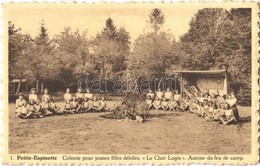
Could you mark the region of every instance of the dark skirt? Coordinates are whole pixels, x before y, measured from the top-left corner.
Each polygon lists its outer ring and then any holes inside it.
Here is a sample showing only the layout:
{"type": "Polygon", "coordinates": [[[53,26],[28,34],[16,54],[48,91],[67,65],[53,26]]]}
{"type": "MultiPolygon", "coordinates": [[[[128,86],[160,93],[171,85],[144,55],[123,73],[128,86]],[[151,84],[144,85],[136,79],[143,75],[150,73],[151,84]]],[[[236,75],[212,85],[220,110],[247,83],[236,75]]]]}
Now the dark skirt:
{"type": "Polygon", "coordinates": [[[77,100],[80,105],[83,103],[83,99],[81,98],[80,98],[77,100]]]}
{"type": "Polygon", "coordinates": [[[240,116],[239,118],[239,113],[237,108],[236,105],[232,106],[231,108],[233,112],[233,114],[237,122],[239,122],[240,116]]]}

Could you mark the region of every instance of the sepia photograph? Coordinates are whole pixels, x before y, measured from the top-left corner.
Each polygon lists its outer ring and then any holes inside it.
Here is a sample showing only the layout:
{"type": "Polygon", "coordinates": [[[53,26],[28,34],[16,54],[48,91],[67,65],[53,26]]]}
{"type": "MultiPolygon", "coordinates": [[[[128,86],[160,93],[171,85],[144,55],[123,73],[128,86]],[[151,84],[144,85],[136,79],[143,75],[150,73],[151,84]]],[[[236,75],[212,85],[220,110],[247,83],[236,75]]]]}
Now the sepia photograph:
{"type": "MultiPolygon", "coordinates": [[[[84,155],[115,155],[128,154],[124,156],[109,156],[107,160],[149,161],[149,157],[138,157],[138,155],[153,154],[152,161],[161,160],[175,161],[182,160],[191,163],[199,158],[191,155],[230,155],[229,162],[237,163],[245,159],[239,155],[257,155],[253,149],[259,149],[255,145],[258,136],[257,131],[257,102],[258,98],[254,97],[257,83],[257,51],[253,46],[257,43],[253,36],[255,23],[254,19],[256,12],[253,7],[241,7],[244,5],[206,5],[144,4],[59,4],[16,3],[3,5],[5,27],[7,34],[7,69],[6,76],[8,84],[8,103],[6,113],[7,133],[7,150],[9,155],[17,155],[14,160],[23,162],[28,159],[21,154],[36,155],[34,154],[63,155],[62,160],[77,160],[77,157],[69,157],[69,154],[84,155]],[[175,155],[175,157],[164,157],[159,155],[175,155]],[[188,155],[186,158],[177,155],[188,155]]],[[[100,160],[95,156],[92,160],[100,160]]]]}

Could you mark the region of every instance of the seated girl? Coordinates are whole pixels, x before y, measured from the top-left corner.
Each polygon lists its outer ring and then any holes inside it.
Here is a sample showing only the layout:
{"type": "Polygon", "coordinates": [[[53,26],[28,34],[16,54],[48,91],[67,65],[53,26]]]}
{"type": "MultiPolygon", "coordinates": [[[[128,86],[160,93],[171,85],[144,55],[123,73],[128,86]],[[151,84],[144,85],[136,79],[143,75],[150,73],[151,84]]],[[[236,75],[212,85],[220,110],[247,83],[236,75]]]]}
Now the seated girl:
{"type": "Polygon", "coordinates": [[[168,110],[169,108],[169,104],[167,100],[165,99],[167,98],[163,98],[161,104],[162,109],[164,110],[168,110]]]}
{"type": "Polygon", "coordinates": [[[215,121],[219,121],[221,116],[224,116],[224,104],[222,103],[218,103],[217,107],[216,108],[215,110],[214,108],[213,119],[215,121]]]}
{"type": "Polygon", "coordinates": [[[221,108],[217,108],[213,110],[213,115],[212,113],[213,118],[211,118],[215,121],[219,121],[220,119],[219,120],[220,114],[220,110],[219,109],[221,108]]]}
{"type": "Polygon", "coordinates": [[[234,123],[232,124],[237,123],[237,119],[235,117],[233,113],[233,111],[234,110],[230,109],[230,107],[228,103],[224,103],[224,115],[220,116],[220,119],[224,125],[228,125],[234,123]]]}
{"type": "Polygon", "coordinates": [[[184,112],[184,111],[188,111],[189,109],[189,103],[184,99],[182,99],[179,101],[180,103],[179,111],[184,112]]]}
{"type": "Polygon", "coordinates": [[[213,119],[214,109],[215,109],[213,101],[209,101],[208,104],[208,117],[212,119],[213,119]]]}
{"type": "Polygon", "coordinates": [[[27,103],[24,98],[24,95],[21,93],[19,93],[19,96],[17,100],[16,101],[16,109],[15,113],[18,117],[22,118],[26,116],[27,114],[27,106],[26,108],[27,103]]]}
{"type": "Polygon", "coordinates": [[[108,107],[107,106],[105,99],[105,97],[102,97],[100,103],[98,110],[101,111],[106,111],[104,112],[109,111],[110,108],[108,107]]]}
{"type": "Polygon", "coordinates": [[[34,99],[31,99],[27,105],[27,114],[25,118],[37,118],[44,117],[38,114],[37,113],[37,108],[36,108],[34,99]]]}
{"type": "Polygon", "coordinates": [[[197,113],[198,117],[204,117],[205,112],[204,107],[202,102],[199,102],[197,106],[197,113]]]}
{"type": "Polygon", "coordinates": [[[91,108],[92,108],[92,111],[96,112],[94,111],[100,111],[98,110],[100,106],[100,103],[97,99],[95,95],[93,98],[93,104],[91,108]]]}
{"type": "Polygon", "coordinates": [[[52,98],[53,99],[47,98],[45,98],[44,102],[42,104],[42,111],[43,115],[48,115],[48,114],[50,111],[53,115],[60,114],[56,111],[60,109],[58,107],[57,109],[55,102],[54,104],[54,99],[52,98]]]}
{"type": "Polygon", "coordinates": [[[44,117],[43,114],[42,110],[42,106],[39,99],[37,99],[37,100],[34,105],[35,105],[36,110],[36,114],[40,117],[44,117]]]}
{"type": "Polygon", "coordinates": [[[151,98],[151,96],[147,96],[146,100],[145,101],[145,109],[151,110],[153,106],[153,102],[151,98]]]}
{"type": "Polygon", "coordinates": [[[90,109],[89,112],[92,112],[94,110],[92,108],[94,104],[94,101],[90,100],[88,100],[89,108],[90,109]]]}
{"type": "Polygon", "coordinates": [[[156,110],[159,110],[161,107],[161,101],[157,96],[153,102],[153,105],[156,110]]]}
{"type": "Polygon", "coordinates": [[[148,95],[152,101],[153,100],[155,95],[152,91],[151,88],[146,95],[146,98],[148,98],[148,95]]]}
{"type": "Polygon", "coordinates": [[[89,112],[91,108],[89,102],[88,98],[85,98],[83,103],[82,104],[82,111],[85,112],[89,112]]]}
{"type": "Polygon", "coordinates": [[[191,101],[193,102],[190,104],[189,111],[191,113],[197,113],[197,100],[195,99],[191,101]]]}
{"type": "Polygon", "coordinates": [[[48,112],[50,107],[49,102],[50,104],[50,99],[48,98],[44,98],[44,101],[42,103],[42,113],[45,115],[47,115],[48,112]]]}
{"type": "Polygon", "coordinates": [[[210,118],[209,107],[208,101],[209,100],[205,99],[203,101],[203,105],[204,109],[203,107],[204,113],[204,117],[206,118],[210,118]]]}
{"type": "Polygon", "coordinates": [[[169,105],[169,110],[172,111],[177,111],[178,107],[178,103],[172,98],[171,100],[170,98],[169,105]]]}
{"type": "Polygon", "coordinates": [[[65,103],[63,111],[63,113],[68,114],[72,114],[74,113],[70,110],[72,110],[71,107],[71,100],[67,100],[65,103]]]}
{"type": "Polygon", "coordinates": [[[81,106],[78,101],[78,99],[77,101],[75,96],[73,96],[72,99],[71,104],[71,108],[70,106],[71,110],[69,110],[73,113],[79,113],[81,110],[81,106]]]}
{"type": "Polygon", "coordinates": [[[49,108],[48,111],[52,112],[52,114],[59,114],[62,113],[58,111],[60,111],[60,107],[57,107],[56,103],[55,102],[53,96],[50,100],[49,104],[49,108]]]}

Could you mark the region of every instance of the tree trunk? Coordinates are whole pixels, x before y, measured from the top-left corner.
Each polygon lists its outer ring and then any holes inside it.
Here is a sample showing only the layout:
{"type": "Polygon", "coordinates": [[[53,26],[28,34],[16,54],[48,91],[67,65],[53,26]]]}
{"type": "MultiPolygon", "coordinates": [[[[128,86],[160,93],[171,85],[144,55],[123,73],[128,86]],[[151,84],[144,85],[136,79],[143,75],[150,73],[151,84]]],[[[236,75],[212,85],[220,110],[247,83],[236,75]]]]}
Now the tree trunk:
{"type": "Polygon", "coordinates": [[[41,85],[41,93],[43,93],[44,84],[42,80],[41,85]]]}
{"type": "Polygon", "coordinates": [[[39,80],[37,78],[36,83],[36,91],[38,94],[39,90],[39,80]]]}
{"type": "Polygon", "coordinates": [[[18,88],[17,86],[16,94],[18,94],[20,90],[22,79],[19,79],[18,88]]]}

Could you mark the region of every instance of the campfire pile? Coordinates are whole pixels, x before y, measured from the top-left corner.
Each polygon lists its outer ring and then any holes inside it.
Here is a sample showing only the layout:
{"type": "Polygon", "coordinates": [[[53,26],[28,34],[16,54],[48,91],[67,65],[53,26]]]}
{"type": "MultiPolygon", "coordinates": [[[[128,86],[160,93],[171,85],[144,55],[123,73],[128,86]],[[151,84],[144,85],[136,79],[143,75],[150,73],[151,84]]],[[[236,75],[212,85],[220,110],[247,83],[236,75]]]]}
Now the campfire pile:
{"type": "MultiPolygon", "coordinates": [[[[139,122],[143,122],[145,120],[150,117],[149,110],[146,110],[145,107],[144,96],[138,89],[137,83],[132,85],[134,86],[129,88],[133,90],[128,91],[122,100],[121,104],[112,110],[112,112],[103,116],[104,118],[113,119],[124,119],[135,120],[139,122]]],[[[136,82],[140,82],[139,81],[141,75],[135,78],[136,82]]]]}
{"type": "Polygon", "coordinates": [[[113,109],[111,113],[102,116],[105,118],[112,119],[125,119],[136,120],[140,122],[141,122],[148,118],[149,116],[149,111],[145,109],[141,94],[137,91],[138,92],[127,92],[120,105],[113,109]]]}

